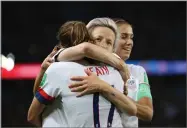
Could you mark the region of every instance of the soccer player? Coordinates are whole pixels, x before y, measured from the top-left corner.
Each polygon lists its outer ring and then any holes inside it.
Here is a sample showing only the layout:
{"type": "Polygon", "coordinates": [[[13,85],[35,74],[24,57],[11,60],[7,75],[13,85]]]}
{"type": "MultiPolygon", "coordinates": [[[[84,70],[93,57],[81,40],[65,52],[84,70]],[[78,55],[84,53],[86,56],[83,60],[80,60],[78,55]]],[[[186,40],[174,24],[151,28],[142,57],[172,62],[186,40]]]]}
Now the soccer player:
{"type": "MultiPolygon", "coordinates": [[[[152,97],[149,83],[147,74],[145,70],[142,66],[129,64],[128,66],[131,76],[131,82],[135,81],[136,78],[139,82],[139,83],[136,89],[133,89],[133,84],[129,83],[129,90],[128,88],[129,93],[129,97],[131,97],[134,102],[135,103],[136,103],[137,108],[137,112],[136,116],[129,116],[123,115],[122,117],[123,125],[127,127],[138,127],[138,119],[145,121],[151,121],[153,116],[153,108],[152,97]],[[137,92],[136,90],[137,88],[137,92]]],[[[116,54],[120,56],[123,60],[127,60],[130,56],[131,51],[133,46],[133,32],[132,25],[130,24],[126,21],[122,19],[114,19],[119,29],[120,35],[121,35],[119,40],[117,44],[118,44],[116,48],[116,54]]]]}
{"type": "MultiPolygon", "coordinates": [[[[45,107],[44,103],[45,104],[51,103],[53,101],[52,105],[47,107],[46,108],[43,114],[43,125],[48,127],[52,126],[71,127],[107,127],[120,127],[122,126],[119,113],[115,108],[115,106],[121,111],[127,111],[130,115],[134,115],[136,112],[136,106],[122,93],[124,84],[122,79],[119,74],[114,68],[107,66],[90,66],[86,67],[86,72],[90,70],[97,73],[97,74],[102,80],[106,81],[114,87],[110,86],[105,87],[105,85],[100,86],[96,91],[102,91],[104,96],[108,95],[108,98],[113,100],[111,100],[113,104],[97,93],[80,98],[76,98],[76,93],[71,92],[68,86],[70,83],[70,77],[73,75],[78,75],[83,76],[84,74],[85,64],[91,64],[86,62],[83,60],[78,62],[81,64],[79,64],[72,62],[61,62],[52,64],[47,70],[42,82],[41,87],[36,94],[30,107],[28,115],[28,120],[33,121],[35,125],[41,126],[41,122],[40,117],[41,113],[45,107]],[[106,88],[108,90],[102,90],[106,88]],[[106,91],[106,93],[103,92],[106,91]]],[[[110,27],[106,26],[101,27],[96,34],[103,32],[105,34],[101,36],[111,44],[106,47],[110,50],[114,43],[116,38],[116,34],[114,30],[110,28],[111,26],[108,21],[107,23],[110,27]]]]}
{"type": "MultiPolygon", "coordinates": [[[[135,103],[138,109],[137,114],[136,116],[130,116],[126,113],[122,113],[122,118],[123,126],[126,127],[138,127],[138,118],[145,121],[151,121],[153,114],[153,110],[152,97],[150,89],[150,87],[148,79],[146,72],[144,68],[140,66],[130,64],[129,66],[128,64],[128,69],[130,72],[131,77],[130,78],[127,83],[128,87],[128,97],[135,103]]],[[[123,60],[127,60],[130,56],[131,51],[133,46],[133,33],[132,26],[126,21],[122,19],[115,19],[115,21],[119,29],[120,33],[120,38],[117,43],[115,49],[116,54],[120,56],[123,60]]],[[[91,92],[89,88],[89,87],[93,89],[93,92],[95,87],[92,86],[99,86],[93,82],[97,80],[97,78],[93,77],[91,73],[90,73],[88,77],[75,77],[71,80],[79,80],[84,81],[86,78],[87,82],[83,84],[87,84],[88,84],[87,88],[80,90],[79,89],[82,85],[84,85],[79,82],[73,84],[75,85],[70,86],[74,91],[79,92],[81,96],[91,92]],[[92,76],[92,79],[88,78],[92,76]]],[[[66,59],[70,56],[67,55],[72,55],[74,53],[69,50],[71,53],[64,53],[66,52],[60,53],[58,58],[60,61],[63,60],[63,55],[66,54],[67,56],[66,59]]],[[[111,57],[107,54],[107,52],[103,50],[102,51],[104,55],[101,57],[107,58],[111,57]]],[[[87,49],[92,50],[91,54],[92,52],[96,57],[97,53],[98,52],[93,52],[93,49],[88,46],[87,45],[87,49]]],[[[96,41],[100,42],[99,38],[95,37],[96,41]]],[[[76,54],[80,54],[78,51],[76,54]]],[[[103,84],[100,80],[100,84],[103,84]]],[[[110,58],[111,60],[112,62],[112,58],[110,58]]],[[[89,31],[89,26],[88,29],[89,31]]],[[[83,55],[86,56],[88,55],[83,55]]]]}

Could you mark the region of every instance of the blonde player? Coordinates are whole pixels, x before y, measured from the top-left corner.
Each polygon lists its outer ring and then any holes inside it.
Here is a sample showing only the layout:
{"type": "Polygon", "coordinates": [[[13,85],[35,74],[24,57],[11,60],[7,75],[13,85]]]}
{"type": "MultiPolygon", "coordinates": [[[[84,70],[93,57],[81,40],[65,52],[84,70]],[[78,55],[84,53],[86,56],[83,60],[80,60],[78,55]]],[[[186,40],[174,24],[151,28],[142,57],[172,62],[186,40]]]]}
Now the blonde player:
{"type": "MultiPolygon", "coordinates": [[[[138,127],[138,118],[145,121],[151,121],[153,114],[153,110],[152,99],[149,82],[148,83],[148,78],[146,72],[144,68],[140,66],[130,64],[129,66],[128,64],[128,69],[131,75],[131,76],[127,83],[128,87],[128,97],[132,99],[132,101],[137,104],[136,105],[138,109],[136,116],[129,116],[128,114],[124,113],[121,114],[122,116],[123,127],[138,127]]],[[[129,58],[133,45],[133,32],[132,27],[129,23],[122,19],[115,19],[116,23],[118,26],[120,33],[120,38],[117,43],[116,46],[115,50],[116,54],[120,56],[123,60],[127,60],[129,58]]],[[[96,79],[98,78],[93,78],[92,74],[92,79],[89,79],[90,76],[89,76],[85,78],[79,77],[75,77],[71,80],[79,80],[84,81],[86,78],[87,82],[88,83],[83,83],[89,85],[88,87],[81,90],[79,90],[80,86],[84,84],[79,83],[79,82],[74,84],[71,88],[81,93],[81,96],[92,92],[94,89],[93,85],[95,86],[99,86],[98,83],[96,85],[94,81],[98,80],[96,79]],[[92,90],[88,88],[92,88],[93,90],[89,91],[92,90]]],[[[63,55],[65,54],[68,56],[65,58],[72,58],[67,55],[73,55],[73,52],[69,53],[70,54],[64,52],[60,54],[58,58],[59,60],[63,60],[63,55]]],[[[87,51],[92,51],[91,53],[93,53],[96,57],[98,52],[94,52],[93,47],[88,47],[92,44],[87,44],[88,46],[86,46],[87,51]]],[[[113,60],[106,51],[102,51],[103,56],[102,54],[103,59],[107,58],[111,59],[111,63],[113,60]]],[[[95,40],[99,42],[96,44],[103,45],[102,42],[96,35],[95,40]]],[[[76,53],[74,48],[74,51],[76,54],[77,57],[79,52],[76,53]]],[[[100,80],[100,84],[103,84],[100,80]]],[[[90,56],[92,55],[88,53],[87,53],[90,56]]],[[[88,55],[84,55],[84,56],[88,56],[88,55]]],[[[89,26],[88,29],[89,31],[89,26]]],[[[75,59],[75,54],[74,57],[75,59]]]]}
{"type": "MultiPolygon", "coordinates": [[[[50,66],[46,72],[46,75],[44,75],[44,79],[42,83],[44,83],[40,90],[36,93],[36,97],[34,98],[28,113],[28,120],[33,121],[35,125],[41,126],[41,122],[39,119],[40,115],[46,105],[42,104],[47,104],[54,100],[54,98],[57,98],[53,103],[49,110],[54,107],[56,109],[50,112],[49,112],[47,108],[44,112],[43,122],[43,126],[62,126],[66,127],[71,126],[78,126],[78,127],[82,126],[107,127],[105,126],[121,127],[122,125],[120,119],[119,112],[114,108],[114,104],[120,111],[126,111],[133,116],[136,112],[136,108],[132,102],[123,94],[123,83],[122,78],[120,81],[120,76],[118,72],[112,68],[104,66],[96,67],[93,66],[88,68],[90,70],[94,72],[94,68],[98,76],[101,76],[101,79],[108,80],[110,84],[114,85],[114,88],[110,86],[104,87],[106,85],[103,85],[96,90],[99,91],[105,91],[107,92],[102,94],[105,96],[108,95],[108,99],[112,100],[112,104],[104,98],[97,93],[93,95],[84,97],[79,100],[75,97],[76,94],[70,91],[67,85],[70,84],[70,76],[73,75],[84,75],[84,66],[70,62],[62,63],[55,63],[50,66]],[[110,80],[108,79],[117,77],[116,79],[110,80]],[[94,113],[89,113],[91,109],[94,113]],[[74,111],[72,116],[70,111],[74,111]],[[67,117],[68,112],[71,116],[67,117]],[[90,101],[94,103],[90,105],[90,101]],[[113,118],[116,121],[112,122],[113,118]],[[59,101],[57,97],[61,98],[59,101]],[[58,108],[54,106],[59,105],[58,108]],[[117,85],[116,82],[120,82],[117,85]],[[102,90],[106,88],[108,90],[102,90]],[[61,105],[60,102],[64,102],[61,105]],[[76,70],[78,73],[76,74],[76,70]]],[[[113,30],[106,26],[102,27],[103,31],[106,35],[103,35],[104,38],[108,40],[111,45],[108,45],[107,48],[112,50],[111,48],[114,43],[114,39],[116,39],[116,35],[113,30]]]]}

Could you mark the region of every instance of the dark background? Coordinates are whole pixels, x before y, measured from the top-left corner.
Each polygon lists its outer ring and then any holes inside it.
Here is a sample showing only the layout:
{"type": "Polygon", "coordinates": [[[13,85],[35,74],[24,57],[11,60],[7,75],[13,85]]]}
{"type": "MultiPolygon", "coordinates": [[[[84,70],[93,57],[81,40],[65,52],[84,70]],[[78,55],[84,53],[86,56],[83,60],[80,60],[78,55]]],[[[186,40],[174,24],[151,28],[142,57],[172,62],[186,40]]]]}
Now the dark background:
{"type": "MultiPolygon", "coordinates": [[[[130,60],[186,60],[186,2],[129,2],[122,2],[1,2],[2,34],[2,54],[6,55],[10,52],[14,54],[16,63],[25,63],[42,62],[45,57],[50,53],[56,43],[57,43],[56,36],[58,29],[63,23],[69,20],[79,20],[87,22],[96,17],[109,17],[114,18],[119,17],[127,20],[134,26],[134,46],[130,60]]],[[[148,74],[152,92],[154,107],[154,116],[151,123],[144,122],[140,121],[140,126],[168,126],[172,127],[177,126],[186,127],[186,88],[185,75],[153,76],[148,74]]],[[[33,97],[32,90],[34,80],[23,80],[2,80],[2,126],[32,126],[26,121],[26,117],[29,106],[33,97]]]]}

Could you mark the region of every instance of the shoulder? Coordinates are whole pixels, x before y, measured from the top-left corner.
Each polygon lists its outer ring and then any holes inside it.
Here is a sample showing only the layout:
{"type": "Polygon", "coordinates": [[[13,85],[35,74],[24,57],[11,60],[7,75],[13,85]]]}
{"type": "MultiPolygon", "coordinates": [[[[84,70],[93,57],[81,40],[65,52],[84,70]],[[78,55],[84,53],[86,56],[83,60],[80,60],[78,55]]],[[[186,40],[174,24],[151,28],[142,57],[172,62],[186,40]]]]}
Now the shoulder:
{"type": "Polygon", "coordinates": [[[77,68],[79,68],[83,66],[79,64],[74,62],[55,62],[53,63],[52,63],[46,71],[46,73],[56,73],[64,71],[63,72],[74,70],[77,68]]]}
{"type": "Polygon", "coordinates": [[[54,72],[59,69],[63,69],[64,67],[64,70],[67,66],[67,63],[65,62],[55,62],[51,64],[46,71],[48,73],[54,72]]]}
{"type": "Polygon", "coordinates": [[[147,74],[145,69],[143,69],[145,68],[139,65],[129,64],[128,65],[128,66],[131,76],[137,79],[141,82],[144,81],[145,75],[147,78],[147,74]]]}
{"type": "Polygon", "coordinates": [[[131,72],[143,73],[147,71],[143,68],[145,67],[139,66],[141,65],[128,64],[127,65],[131,72]]]}

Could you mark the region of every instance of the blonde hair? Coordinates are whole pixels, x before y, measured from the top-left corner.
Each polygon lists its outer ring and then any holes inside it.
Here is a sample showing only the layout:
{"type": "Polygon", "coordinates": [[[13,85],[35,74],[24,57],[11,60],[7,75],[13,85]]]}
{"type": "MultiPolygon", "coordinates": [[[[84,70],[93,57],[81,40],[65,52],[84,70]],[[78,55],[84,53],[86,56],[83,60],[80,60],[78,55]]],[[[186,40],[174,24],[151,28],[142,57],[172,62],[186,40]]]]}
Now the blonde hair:
{"type": "Polygon", "coordinates": [[[114,47],[116,43],[119,38],[119,34],[117,25],[116,24],[112,19],[105,17],[101,18],[95,18],[89,22],[86,26],[90,35],[93,35],[91,34],[96,27],[106,27],[110,29],[114,32],[115,36],[114,45],[114,47]]]}

